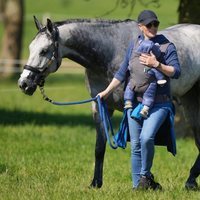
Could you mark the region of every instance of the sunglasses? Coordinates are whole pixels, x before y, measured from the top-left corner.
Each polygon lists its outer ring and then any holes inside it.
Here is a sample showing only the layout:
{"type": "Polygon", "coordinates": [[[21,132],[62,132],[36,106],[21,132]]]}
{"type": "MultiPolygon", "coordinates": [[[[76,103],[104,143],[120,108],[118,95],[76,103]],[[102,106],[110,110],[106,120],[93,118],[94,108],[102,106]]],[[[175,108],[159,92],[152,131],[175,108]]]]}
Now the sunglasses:
{"type": "Polygon", "coordinates": [[[158,21],[154,21],[146,25],[146,26],[149,30],[153,25],[156,29],[159,25],[159,22],[158,21]]]}

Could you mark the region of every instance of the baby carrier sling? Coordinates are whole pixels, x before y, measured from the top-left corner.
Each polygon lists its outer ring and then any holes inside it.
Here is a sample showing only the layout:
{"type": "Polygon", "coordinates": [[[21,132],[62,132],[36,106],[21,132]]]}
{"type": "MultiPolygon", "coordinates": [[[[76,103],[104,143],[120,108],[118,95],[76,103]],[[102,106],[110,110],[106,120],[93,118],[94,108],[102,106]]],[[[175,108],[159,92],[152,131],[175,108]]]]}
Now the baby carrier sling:
{"type": "MultiPolygon", "coordinates": [[[[143,94],[146,90],[151,82],[156,80],[155,77],[149,74],[148,75],[148,70],[145,70],[149,68],[150,69],[149,67],[144,65],[139,62],[139,57],[140,55],[141,54],[136,51],[139,46],[139,40],[137,40],[133,49],[131,55],[130,59],[129,64],[130,77],[131,89],[138,93],[143,94]]],[[[161,54],[159,58],[156,59],[159,60],[157,61],[162,62],[164,56],[167,48],[170,43],[171,42],[165,41],[166,42],[158,45],[160,45],[159,49],[160,47],[161,54]]]]}

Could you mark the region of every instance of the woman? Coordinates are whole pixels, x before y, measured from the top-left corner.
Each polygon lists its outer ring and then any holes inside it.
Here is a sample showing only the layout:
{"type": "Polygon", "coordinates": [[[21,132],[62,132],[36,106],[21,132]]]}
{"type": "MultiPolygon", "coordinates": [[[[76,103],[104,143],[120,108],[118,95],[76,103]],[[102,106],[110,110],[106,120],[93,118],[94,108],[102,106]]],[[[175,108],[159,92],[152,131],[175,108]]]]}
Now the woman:
{"type": "MultiPolygon", "coordinates": [[[[139,59],[140,63],[156,69],[163,73],[166,77],[166,84],[163,86],[158,86],[156,91],[155,102],[153,106],[150,110],[147,118],[137,119],[134,115],[142,101],[142,94],[137,94],[131,105],[129,105],[127,113],[128,115],[129,131],[131,143],[131,158],[132,170],[133,188],[150,189],[156,190],[162,188],[160,184],[155,182],[151,171],[154,155],[154,147],[158,133],[163,126],[165,130],[169,130],[165,122],[170,121],[170,129],[173,134],[173,122],[172,122],[174,113],[172,112],[173,108],[170,96],[170,78],[178,78],[180,75],[180,67],[175,46],[171,43],[162,35],[157,35],[159,22],[155,13],[150,10],[143,10],[138,17],[138,25],[142,33],[138,38],[138,40],[150,40],[161,45],[169,43],[160,62],[159,62],[153,54],[140,54],[139,59]]],[[[111,82],[106,89],[98,94],[102,98],[106,99],[124,80],[126,78],[126,74],[129,69],[135,66],[130,66],[131,64],[132,52],[134,52],[134,45],[132,41],[129,46],[123,62],[111,82]]],[[[168,131],[167,135],[161,132],[161,143],[166,145],[170,141],[166,137],[173,137],[168,131]]],[[[173,149],[170,151],[175,155],[176,150],[172,139],[171,145],[173,149]]],[[[125,93],[125,97],[129,95],[125,93]]]]}

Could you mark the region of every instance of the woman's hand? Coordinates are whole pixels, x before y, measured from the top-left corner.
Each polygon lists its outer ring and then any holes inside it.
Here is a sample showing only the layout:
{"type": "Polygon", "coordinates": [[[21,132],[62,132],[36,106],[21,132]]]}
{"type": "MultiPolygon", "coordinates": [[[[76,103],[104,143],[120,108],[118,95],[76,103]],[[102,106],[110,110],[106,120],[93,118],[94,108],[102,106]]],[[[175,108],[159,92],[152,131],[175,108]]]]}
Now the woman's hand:
{"type": "Polygon", "coordinates": [[[155,56],[151,51],[150,54],[148,54],[142,53],[139,58],[140,63],[149,67],[157,68],[159,65],[160,64],[159,61],[158,62],[155,56]]]}
{"type": "Polygon", "coordinates": [[[157,60],[155,56],[151,51],[150,54],[141,54],[140,58],[139,56],[140,63],[149,67],[155,68],[162,72],[164,74],[169,77],[172,77],[174,75],[175,71],[174,67],[172,66],[167,65],[163,64],[158,61],[157,60]]]}
{"type": "Polygon", "coordinates": [[[113,78],[111,82],[106,89],[96,95],[101,97],[100,98],[106,99],[110,94],[111,93],[122,83],[118,80],[119,79],[113,78]]]}
{"type": "Polygon", "coordinates": [[[101,99],[105,99],[110,95],[105,91],[107,90],[105,90],[101,92],[96,95],[97,96],[101,97],[99,98],[101,99]]]}

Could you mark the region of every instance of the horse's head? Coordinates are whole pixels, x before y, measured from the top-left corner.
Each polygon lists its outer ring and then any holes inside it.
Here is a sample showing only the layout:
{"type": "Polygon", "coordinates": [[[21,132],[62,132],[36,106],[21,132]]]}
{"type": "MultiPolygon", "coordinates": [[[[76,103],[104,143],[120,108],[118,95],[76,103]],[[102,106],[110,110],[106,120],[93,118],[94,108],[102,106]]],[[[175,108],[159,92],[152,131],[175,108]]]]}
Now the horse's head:
{"type": "Polygon", "coordinates": [[[29,47],[30,53],[29,58],[26,65],[25,64],[24,69],[18,81],[18,84],[21,89],[25,94],[32,95],[35,91],[37,87],[37,85],[42,86],[43,86],[45,78],[48,74],[56,71],[60,65],[61,63],[61,59],[59,51],[58,44],[59,35],[58,28],[50,21],[52,20],[47,19],[47,23],[46,26],[42,26],[42,25],[34,16],[35,23],[37,28],[39,32],[31,43],[29,47]]]}

